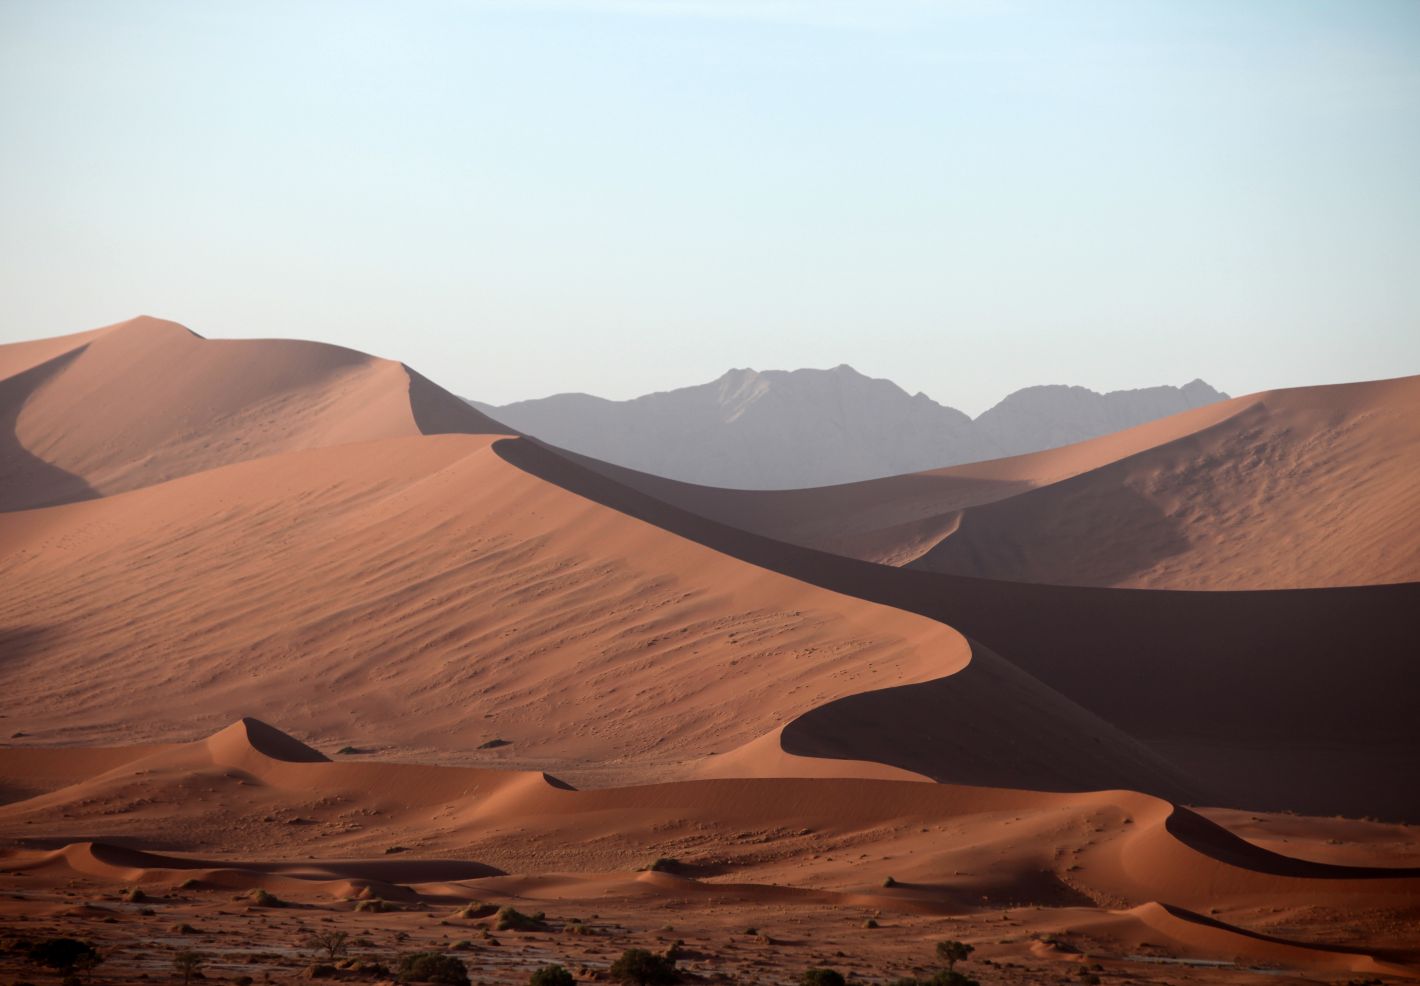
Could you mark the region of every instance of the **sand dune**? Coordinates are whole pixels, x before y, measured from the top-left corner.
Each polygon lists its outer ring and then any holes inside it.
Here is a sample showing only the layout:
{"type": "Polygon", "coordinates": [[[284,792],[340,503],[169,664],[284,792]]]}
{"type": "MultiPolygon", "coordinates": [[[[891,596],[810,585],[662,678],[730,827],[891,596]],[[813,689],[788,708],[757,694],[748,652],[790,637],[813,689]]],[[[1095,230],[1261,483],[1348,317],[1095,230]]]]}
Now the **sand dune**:
{"type": "Polygon", "coordinates": [[[545,769],[620,780],[692,773],[699,758],[728,752],[790,723],[797,743],[838,761],[868,760],[942,779],[1056,788],[1130,786],[1177,796],[1193,789],[1162,759],[1086,710],[983,652],[942,623],[806,585],[681,538],[535,477],[492,449],[488,437],[449,435],[315,449],[243,463],[100,500],[0,516],[0,545],[20,590],[0,602],[0,626],[24,629],[0,678],[25,712],[13,720],[38,743],[171,738],[251,709],[294,724],[331,745],[545,769]],[[912,742],[886,738],[859,704],[834,705],[852,695],[912,686],[926,690],[906,693],[895,718],[912,742]],[[971,730],[943,745],[930,740],[946,708],[971,730]],[[108,654],[97,676],[91,662],[95,653],[108,654]],[[133,707],[155,710],[134,723],[133,707]]]}
{"type": "Polygon", "coordinates": [[[86,499],[137,488],[206,469],[289,450],[424,433],[449,432],[505,434],[509,431],[400,364],[325,344],[280,340],[205,340],[176,323],[143,317],[104,328],[55,339],[0,347],[0,511],[86,499]]]}
{"type": "Polygon", "coordinates": [[[1246,408],[1219,423],[1042,489],[965,511],[955,531],[913,563],[927,570],[1057,584],[1190,589],[1312,587],[1420,581],[1420,489],[1413,479],[1420,462],[1420,376],[1389,381],[1269,392],[1249,399],[1246,408]]]}
{"type": "Polygon", "coordinates": [[[1245,410],[1254,398],[1243,398],[1216,403],[1077,444],[1034,453],[861,482],[796,490],[736,490],[694,485],[621,467],[559,449],[559,455],[662,501],[723,524],[792,544],[883,564],[904,565],[920,557],[953,532],[966,508],[999,501],[1088,472],[1211,426],[1245,410]]]}
{"type": "Polygon", "coordinates": [[[1296,588],[1420,581],[1420,491],[1410,479],[1420,459],[1420,376],[1371,383],[1272,391],[1224,401],[1078,444],[1021,456],[860,483],[803,490],[743,491],[694,486],[572,456],[584,465],[692,513],[785,542],[870,561],[987,578],[1069,585],[1204,589],[1296,588]]]}
{"type": "Polygon", "coordinates": [[[641,493],[533,442],[502,443],[495,450],[545,480],[759,566],[770,568],[822,587],[926,615],[955,628],[1069,699],[1151,747],[1194,780],[1206,778],[1219,804],[1420,820],[1420,800],[1406,779],[1420,751],[1420,734],[1407,710],[1420,685],[1409,616],[1420,604],[1420,583],[1314,590],[1206,593],[1099,589],[993,581],[875,565],[776,542],[707,520],[641,493]]]}
{"type": "MultiPolygon", "coordinates": [[[[359,897],[457,902],[509,895],[602,901],[612,892],[676,898],[728,891],[786,901],[807,895],[820,904],[948,914],[985,903],[999,910],[1045,902],[1066,906],[1049,917],[1063,929],[1096,934],[1106,927],[1133,946],[1161,935],[1188,955],[1246,957],[1296,968],[1412,974],[1390,951],[1287,939],[1248,927],[1266,907],[1409,909],[1420,892],[1420,869],[1330,866],[1266,851],[1167,801],[1125,791],[1059,794],[906,782],[838,779],[706,780],[579,792],[547,782],[541,775],[467,768],[313,761],[306,746],[260,723],[246,723],[0,810],[0,831],[20,832],[28,818],[64,816],[54,846],[9,854],[5,869],[59,883],[77,874],[121,885],[239,890],[258,887],[338,906],[359,897]],[[320,861],[284,862],[260,856],[275,821],[288,851],[320,844],[320,861]],[[165,833],[166,848],[137,850],[103,841],[114,828],[131,835],[165,833]],[[677,856],[683,874],[628,874],[649,853],[677,856]],[[393,841],[422,847],[419,855],[388,856],[373,848],[393,841]],[[560,877],[518,876],[531,856],[560,877]],[[234,756],[247,765],[239,772],[204,770],[234,756]],[[769,840],[725,840],[733,833],[777,833],[769,840]],[[217,858],[202,846],[217,839],[226,851],[217,858]],[[299,811],[303,824],[281,824],[299,811]],[[65,830],[89,836],[66,841],[65,830]],[[194,803],[193,788],[209,792],[194,803]]],[[[0,759],[0,777],[27,754],[12,750],[0,759]]]]}
{"type": "MultiPolygon", "coordinates": [[[[70,932],[80,923],[116,956],[114,982],[141,982],[167,970],[124,942],[147,940],[162,958],[193,936],[236,977],[241,954],[293,975],[290,937],[310,919],[441,950],[491,921],[490,899],[612,915],[575,953],[584,979],[606,964],[601,940],[641,944],[673,917],[705,974],[749,981],[853,953],[874,957],[868,978],[928,973],[911,955],[935,937],[972,939],[1009,984],[1036,981],[1102,955],[1131,980],[1230,982],[1253,962],[1311,974],[1414,975],[1420,951],[1406,931],[1420,915],[1420,839],[1406,826],[1265,814],[1265,808],[1417,820],[1413,613],[1420,609],[1420,583],[1277,591],[1185,592],[1032,584],[1035,572],[1060,570],[1076,537],[1081,579],[1126,566],[1155,580],[1381,581],[1409,565],[1414,380],[1273,394],[1227,402],[1071,448],[856,486],[757,495],[709,490],[633,474],[513,436],[402,365],[310,343],[205,341],[170,323],[141,319],[77,336],[0,348],[0,405],[11,435],[0,448],[0,678],[11,745],[0,749],[0,915],[23,916],[31,933],[70,932]],[[1010,581],[923,570],[964,556],[980,566],[1019,564],[1010,581]],[[755,956],[723,943],[767,921],[784,924],[755,956]],[[1324,564],[1284,536],[1323,528],[1324,564]],[[827,913],[877,937],[853,944],[826,927],[827,913]],[[1185,546],[1164,551],[1144,515],[1153,511],[1185,546]],[[154,893],[154,908],[117,895],[134,883],[154,893]],[[201,928],[154,935],[157,915],[201,928]]],[[[524,982],[536,953],[467,941],[493,982],[524,982]]]]}

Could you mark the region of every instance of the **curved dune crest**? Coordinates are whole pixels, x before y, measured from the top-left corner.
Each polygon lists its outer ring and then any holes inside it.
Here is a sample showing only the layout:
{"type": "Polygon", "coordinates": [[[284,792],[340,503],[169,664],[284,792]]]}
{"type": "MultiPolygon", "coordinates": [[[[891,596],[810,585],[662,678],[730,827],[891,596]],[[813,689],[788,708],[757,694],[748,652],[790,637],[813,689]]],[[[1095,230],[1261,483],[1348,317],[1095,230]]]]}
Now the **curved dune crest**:
{"type": "Polygon", "coordinates": [[[206,340],[174,322],[144,317],[57,340],[0,346],[0,417],[9,416],[11,434],[0,439],[0,510],[17,510],[135,489],[212,468],[290,450],[428,433],[510,434],[510,430],[458,401],[401,364],[326,344],[284,340],[206,340]]]}
{"type": "Polygon", "coordinates": [[[561,449],[558,454],[629,487],[689,512],[729,526],[791,544],[881,564],[906,566],[954,532],[963,511],[1068,479],[1211,426],[1243,412],[1260,398],[1256,396],[1223,401],[1080,443],[1039,452],[854,483],[795,490],[736,490],[702,486],[635,471],[561,449]]]}
{"type": "Polygon", "coordinates": [[[1420,377],[1263,392],[1212,404],[1085,442],[1025,455],[858,483],[802,490],[742,491],[694,486],[562,453],[605,476],[699,516],[784,542],[866,561],[974,577],[1066,585],[1201,589],[1296,588],[1420,581],[1420,489],[1410,480],[1420,461],[1420,381],[1420,377]]]}
{"type": "Polygon", "coordinates": [[[1301,588],[1420,581],[1420,490],[1413,478],[1420,461],[1420,376],[1386,381],[1285,390],[1254,395],[1243,410],[1207,427],[1043,488],[965,511],[955,532],[912,563],[925,570],[1008,580],[1074,585],[1199,589],[1301,588]]]}

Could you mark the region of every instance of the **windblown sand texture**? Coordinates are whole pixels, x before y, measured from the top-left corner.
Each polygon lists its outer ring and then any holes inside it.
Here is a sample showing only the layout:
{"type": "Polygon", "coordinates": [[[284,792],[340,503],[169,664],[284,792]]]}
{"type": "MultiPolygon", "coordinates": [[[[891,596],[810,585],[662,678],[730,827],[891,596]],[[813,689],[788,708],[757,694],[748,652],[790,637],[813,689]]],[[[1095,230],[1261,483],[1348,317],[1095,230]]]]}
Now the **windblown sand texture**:
{"type": "MultiPolygon", "coordinates": [[[[1132,982],[1253,982],[1261,965],[1285,976],[1414,978],[1420,970],[1420,857],[1415,640],[1417,545],[1415,379],[1256,394],[1051,452],[823,490],[745,493],[677,484],[573,456],[516,435],[402,365],[311,342],[205,340],[170,322],[141,318],[90,332],[0,348],[0,676],[9,746],[0,750],[1,919],[8,935],[74,934],[107,950],[102,982],[162,979],[180,947],[209,955],[208,978],[301,979],[311,927],[347,928],[367,960],[430,947],[465,957],[476,982],[519,982],[546,960],[597,980],[621,948],[687,943],[682,967],[700,977],[787,983],[810,965],[831,965],[871,982],[930,972],[934,940],[955,937],[978,945],[968,971],[983,982],[1043,982],[1083,973],[1132,982]],[[539,928],[493,935],[494,910],[473,900],[547,912],[539,928]]],[[[7,950],[4,976],[43,976],[7,950]]]]}

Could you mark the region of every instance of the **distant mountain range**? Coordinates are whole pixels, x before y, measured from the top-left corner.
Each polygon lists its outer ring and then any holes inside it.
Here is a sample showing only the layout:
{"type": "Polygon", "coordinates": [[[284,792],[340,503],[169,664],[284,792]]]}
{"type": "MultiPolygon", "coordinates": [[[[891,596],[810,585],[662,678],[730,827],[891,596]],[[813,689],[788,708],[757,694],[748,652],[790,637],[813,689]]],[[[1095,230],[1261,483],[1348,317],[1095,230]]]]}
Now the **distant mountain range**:
{"type": "Polygon", "coordinates": [[[1200,379],[1180,387],[1162,386],[1100,394],[1082,387],[1054,385],[1020,389],[975,419],[919,393],[911,396],[890,380],[869,378],[845,364],[828,370],[762,371],[734,368],[710,383],[618,401],[581,394],[563,394],[499,406],[468,402],[501,422],[551,444],[626,467],[692,483],[748,489],[787,489],[851,482],[1031,452],[1073,443],[1228,398],[1200,379]]]}

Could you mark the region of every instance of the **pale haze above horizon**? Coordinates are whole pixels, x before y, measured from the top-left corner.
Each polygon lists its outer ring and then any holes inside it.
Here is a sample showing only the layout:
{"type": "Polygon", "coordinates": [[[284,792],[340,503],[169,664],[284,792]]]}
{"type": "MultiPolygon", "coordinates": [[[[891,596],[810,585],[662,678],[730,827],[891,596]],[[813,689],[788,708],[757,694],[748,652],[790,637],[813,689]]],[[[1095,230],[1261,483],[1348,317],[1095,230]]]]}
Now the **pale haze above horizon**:
{"type": "Polygon", "coordinates": [[[1231,393],[1420,373],[1420,2],[1195,1],[1086,3],[893,0],[553,0],[396,3],[194,3],[6,0],[0,17],[0,343],[78,331],[144,314],[177,320],[208,337],[280,336],[321,340],[404,361],[455,392],[493,405],[575,390],[615,399],[706,382],[728,370],[851,366],[974,415],[1020,387],[1064,382],[1104,391],[1202,380],[1231,393]]]}

